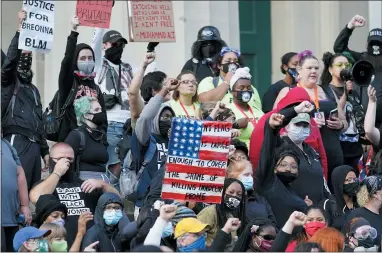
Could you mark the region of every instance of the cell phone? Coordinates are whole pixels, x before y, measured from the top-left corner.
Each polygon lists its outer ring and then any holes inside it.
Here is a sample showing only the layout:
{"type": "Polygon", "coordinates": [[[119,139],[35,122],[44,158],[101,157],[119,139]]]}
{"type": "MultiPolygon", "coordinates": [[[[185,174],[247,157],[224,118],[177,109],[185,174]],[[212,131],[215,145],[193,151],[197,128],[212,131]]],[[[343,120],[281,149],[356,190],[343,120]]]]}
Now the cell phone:
{"type": "Polygon", "coordinates": [[[329,114],[329,119],[332,119],[334,117],[338,118],[338,109],[337,108],[332,110],[331,110],[329,114]]]}

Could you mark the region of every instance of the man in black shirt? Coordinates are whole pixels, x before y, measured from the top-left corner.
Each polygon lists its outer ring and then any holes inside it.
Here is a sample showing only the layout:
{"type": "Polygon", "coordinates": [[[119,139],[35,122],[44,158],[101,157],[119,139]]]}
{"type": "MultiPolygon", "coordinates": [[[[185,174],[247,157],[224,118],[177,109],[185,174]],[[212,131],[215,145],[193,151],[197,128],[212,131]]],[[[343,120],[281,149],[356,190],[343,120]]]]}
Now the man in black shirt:
{"type": "MultiPolygon", "coordinates": [[[[65,225],[66,230],[71,232],[67,234],[68,249],[70,248],[77,234],[78,220],[79,215],[85,212],[90,212],[94,214],[97,202],[102,193],[107,192],[113,192],[118,194],[118,191],[110,185],[101,180],[90,179],[85,181],[80,180],[77,174],[77,170],[73,164],[75,160],[74,152],[71,146],[65,143],[57,143],[51,148],[50,155],[50,170],[51,174],[44,180],[40,181],[30,192],[30,200],[34,205],[42,194],[52,194],[58,198],[61,203],[65,204],[68,209],[67,221],[65,225]]],[[[87,228],[89,229],[94,223],[92,222],[87,222],[87,228]]]]}

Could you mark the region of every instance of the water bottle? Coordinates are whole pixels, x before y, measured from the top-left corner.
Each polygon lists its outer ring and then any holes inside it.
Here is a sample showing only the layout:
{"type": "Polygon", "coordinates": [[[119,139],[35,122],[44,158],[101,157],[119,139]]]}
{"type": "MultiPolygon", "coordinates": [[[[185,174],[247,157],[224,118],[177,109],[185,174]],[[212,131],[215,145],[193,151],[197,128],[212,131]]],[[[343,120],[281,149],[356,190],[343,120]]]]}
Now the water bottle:
{"type": "Polygon", "coordinates": [[[20,214],[20,213],[16,215],[16,220],[19,225],[24,225],[25,221],[25,217],[24,214],[20,214]]]}

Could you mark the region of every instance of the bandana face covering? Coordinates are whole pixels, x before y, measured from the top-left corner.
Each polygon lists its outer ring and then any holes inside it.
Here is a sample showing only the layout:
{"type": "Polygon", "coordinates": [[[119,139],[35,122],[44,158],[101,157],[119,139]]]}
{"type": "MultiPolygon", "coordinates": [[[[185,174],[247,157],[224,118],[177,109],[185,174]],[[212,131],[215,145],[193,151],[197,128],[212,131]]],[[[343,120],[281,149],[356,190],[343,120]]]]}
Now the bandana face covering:
{"type": "Polygon", "coordinates": [[[239,207],[240,203],[240,199],[231,195],[227,194],[225,195],[224,204],[230,209],[235,209],[239,207]]]}
{"type": "Polygon", "coordinates": [[[20,78],[24,81],[30,83],[33,77],[31,69],[32,61],[32,55],[30,54],[22,54],[19,60],[17,68],[17,72],[20,78]]]}
{"type": "Polygon", "coordinates": [[[121,63],[121,59],[123,51],[123,46],[125,45],[121,43],[120,45],[113,47],[111,47],[105,50],[105,58],[111,62],[115,64],[119,64],[121,63]]]}

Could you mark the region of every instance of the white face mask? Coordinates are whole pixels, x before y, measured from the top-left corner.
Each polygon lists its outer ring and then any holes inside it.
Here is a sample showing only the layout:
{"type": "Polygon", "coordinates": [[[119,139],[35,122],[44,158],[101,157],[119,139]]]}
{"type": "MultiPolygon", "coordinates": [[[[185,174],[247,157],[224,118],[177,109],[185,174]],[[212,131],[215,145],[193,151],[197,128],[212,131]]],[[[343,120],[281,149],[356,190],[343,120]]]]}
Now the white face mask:
{"type": "Polygon", "coordinates": [[[77,66],[79,71],[83,73],[88,75],[92,74],[93,71],[95,66],[95,62],[93,61],[77,61],[77,66]]]}
{"type": "Polygon", "coordinates": [[[290,124],[288,127],[287,132],[288,130],[288,136],[295,144],[299,144],[306,140],[306,139],[310,134],[310,128],[308,127],[306,128],[301,126],[297,126],[293,124],[290,124]]]}

